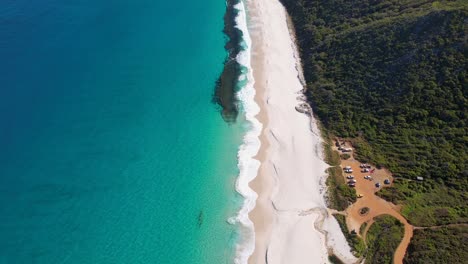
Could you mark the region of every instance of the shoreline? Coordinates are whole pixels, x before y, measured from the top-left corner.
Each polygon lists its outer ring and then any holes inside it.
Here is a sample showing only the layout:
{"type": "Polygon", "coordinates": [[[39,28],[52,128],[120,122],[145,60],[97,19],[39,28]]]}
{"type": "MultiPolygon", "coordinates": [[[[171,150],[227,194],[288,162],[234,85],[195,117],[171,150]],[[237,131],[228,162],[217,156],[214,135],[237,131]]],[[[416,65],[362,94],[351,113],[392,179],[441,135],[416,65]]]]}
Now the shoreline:
{"type": "Polygon", "coordinates": [[[259,137],[263,127],[262,123],[255,116],[260,112],[260,108],[255,100],[256,91],[254,88],[255,81],[251,65],[252,41],[248,32],[247,13],[244,1],[240,1],[232,7],[237,15],[235,18],[235,29],[241,32],[242,38],[242,46],[241,50],[235,59],[240,66],[241,73],[238,77],[238,81],[243,87],[235,94],[240,103],[239,107],[243,110],[248,129],[243,137],[243,141],[238,150],[238,163],[239,175],[236,181],[235,188],[238,193],[244,198],[243,204],[236,216],[229,219],[228,222],[232,224],[239,223],[240,227],[241,239],[236,246],[236,251],[234,263],[242,264],[247,263],[249,257],[254,250],[255,234],[253,222],[249,218],[249,214],[255,206],[257,197],[257,193],[250,188],[249,184],[256,176],[261,165],[259,160],[255,158],[260,148],[261,144],[259,137]]]}
{"type": "Polygon", "coordinates": [[[322,140],[317,124],[311,113],[300,113],[296,108],[304,103],[304,80],[301,74],[301,63],[288,15],[281,3],[262,0],[246,2],[249,18],[249,31],[252,41],[252,57],[251,64],[255,81],[255,100],[260,107],[260,113],[255,117],[264,125],[260,136],[261,146],[255,158],[261,162],[257,177],[249,185],[258,195],[255,208],[248,214],[254,225],[255,235],[255,249],[249,259],[249,263],[292,263],[302,263],[306,259],[323,262],[327,262],[330,251],[350,262],[355,260],[336,221],[328,212],[324,199],[326,171],[328,165],[324,162],[322,140]]]}

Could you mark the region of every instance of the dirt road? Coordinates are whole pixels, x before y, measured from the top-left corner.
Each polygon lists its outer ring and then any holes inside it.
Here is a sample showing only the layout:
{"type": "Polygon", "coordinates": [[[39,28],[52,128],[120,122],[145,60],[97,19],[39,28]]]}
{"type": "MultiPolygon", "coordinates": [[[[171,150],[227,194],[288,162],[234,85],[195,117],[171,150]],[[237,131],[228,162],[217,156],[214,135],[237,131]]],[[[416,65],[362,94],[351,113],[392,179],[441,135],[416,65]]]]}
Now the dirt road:
{"type": "MultiPolygon", "coordinates": [[[[390,172],[385,169],[381,169],[379,170],[372,166],[371,170],[376,169],[372,172],[361,172],[360,162],[354,159],[352,151],[347,153],[352,157],[346,160],[341,160],[341,167],[344,168],[348,166],[352,168],[353,172],[351,173],[344,173],[344,178],[348,175],[353,175],[356,182],[355,187],[357,194],[361,196],[356,202],[348,207],[345,212],[347,213],[346,222],[349,230],[355,230],[358,234],[361,225],[366,222],[371,224],[376,216],[387,214],[397,218],[404,226],[404,236],[401,242],[397,248],[394,257],[394,263],[399,264],[403,263],[403,259],[413,233],[413,226],[409,224],[405,218],[399,213],[399,208],[392,203],[386,201],[374,194],[381,188],[384,188],[391,185],[393,179],[390,172]],[[369,207],[369,211],[365,214],[361,215],[360,210],[365,207],[369,207]],[[372,176],[370,180],[363,178],[368,175],[372,176]],[[389,180],[391,184],[384,184],[385,179],[389,180]],[[376,187],[377,182],[382,186],[380,188],[376,187]]],[[[363,235],[364,239],[365,238],[369,225],[363,235]]],[[[338,148],[334,148],[337,152],[338,148]]]]}

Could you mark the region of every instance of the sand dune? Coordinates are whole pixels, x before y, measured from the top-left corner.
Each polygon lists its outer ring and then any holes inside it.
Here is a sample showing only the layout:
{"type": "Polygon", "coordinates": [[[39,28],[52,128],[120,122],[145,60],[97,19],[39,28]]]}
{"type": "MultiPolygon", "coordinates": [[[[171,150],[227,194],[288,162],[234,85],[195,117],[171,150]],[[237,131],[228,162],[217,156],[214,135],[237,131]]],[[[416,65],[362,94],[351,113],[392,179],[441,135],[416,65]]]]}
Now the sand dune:
{"type": "Polygon", "coordinates": [[[329,245],[333,246],[336,253],[349,262],[355,261],[336,222],[327,212],[323,196],[324,189],[323,183],[327,166],[322,159],[322,141],[313,118],[296,111],[295,107],[301,104],[302,85],[300,79],[300,66],[287,22],[287,15],[282,5],[276,0],[251,0],[246,2],[249,16],[249,30],[252,40],[252,66],[257,94],[256,99],[261,108],[258,118],[265,125],[261,136],[262,146],[257,158],[262,162],[257,178],[249,185],[258,193],[256,206],[250,215],[255,227],[256,240],[254,254],[249,258],[249,263],[286,263],[290,264],[301,263],[328,263],[327,236],[329,245]]]}

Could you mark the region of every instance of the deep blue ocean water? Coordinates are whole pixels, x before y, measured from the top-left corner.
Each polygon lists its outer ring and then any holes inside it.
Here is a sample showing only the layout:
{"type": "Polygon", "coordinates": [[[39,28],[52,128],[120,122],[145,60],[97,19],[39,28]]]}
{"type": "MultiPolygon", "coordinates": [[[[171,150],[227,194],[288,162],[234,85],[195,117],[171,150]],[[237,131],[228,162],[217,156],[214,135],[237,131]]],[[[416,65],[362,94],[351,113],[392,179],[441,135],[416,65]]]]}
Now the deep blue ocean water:
{"type": "Polygon", "coordinates": [[[104,1],[100,0],[3,0],[0,7],[0,263],[230,263],[233,258],[238,235],[237,227],[226,222],[228,218],[235,215],[242,201],[233,188],[238,173],[236,154],[245,128],[240,124],[227,125],[211,101],[214,83],[221,71],[225,57],[223,29],[224,1],[214,0],[197,1],[127,0],[104,1]]]}

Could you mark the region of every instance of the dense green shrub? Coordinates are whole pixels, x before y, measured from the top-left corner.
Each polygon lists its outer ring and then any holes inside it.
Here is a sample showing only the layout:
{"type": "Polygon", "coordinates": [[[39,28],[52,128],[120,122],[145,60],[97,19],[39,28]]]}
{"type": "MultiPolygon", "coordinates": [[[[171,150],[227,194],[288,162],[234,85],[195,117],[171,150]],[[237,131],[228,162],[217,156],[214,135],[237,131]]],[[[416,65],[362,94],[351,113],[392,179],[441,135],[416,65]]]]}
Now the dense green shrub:
{"type": "Polygon", "coordinates": [[[346,154],[342,154],[341,153],[340,158],[344,160],[348,160],[351,156],[349,154],[345,153],[346,154]]]}
{"type": "Polygon", "coordinates": [[[468,259],[468,252],[466,249],[466,245],[468,245],[468,229],[465,227],[443,227],[445,228],[419,230],[415,230],[413,235],[412,242],[408,248],[407,252],[404,259],[404,263],[413,264],[440,263],[465,263],[468,259]]]}
{"type": "Polygon", "coordinates": [[[393,257],[396,249],[402,240],[404,233],[404,227],[402,223],[395,218],[389,215],[382,215],[374,218],[375,222],[370,227],[367,233],[366,240],[368,249],[365,263],[374,264],[384,263],[389,264],[393,263],[393,257]]]}
{"type": "Polygon", "coordinates": [[[355,189],[348,186],[344,180],[341,167],[330,167],[327,171],[329,175],[327,179],[328,193],[328,199],[329,207],[340,211],[344,210],[351,204],[357,201],[357,195],[355,189]]]}
{"type": "Polygon", "coordinates": [[[468,16],[462,1],[440,3],[434,6],[427,1],[381,1],[377,4],[367,0],[354,1],[334,0],[311,1],[283,0],[293,16],[303,57],[304,71],[308,85],[308,96],[316,113],[326,128],[338,136],[345,137],[362,138],[369,146],[357,145],[359,155],[374,163],[388,167],[395,175],[413,179],[417,176],[443,180],[445,184],[453,188],[462,189],[468,184],[466,164],[468,160],[466,115],[468,90],[462,87],[467,85],[466,73],[464,21],[468,16]]]}

